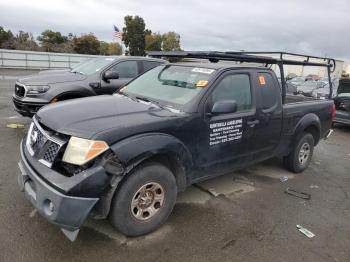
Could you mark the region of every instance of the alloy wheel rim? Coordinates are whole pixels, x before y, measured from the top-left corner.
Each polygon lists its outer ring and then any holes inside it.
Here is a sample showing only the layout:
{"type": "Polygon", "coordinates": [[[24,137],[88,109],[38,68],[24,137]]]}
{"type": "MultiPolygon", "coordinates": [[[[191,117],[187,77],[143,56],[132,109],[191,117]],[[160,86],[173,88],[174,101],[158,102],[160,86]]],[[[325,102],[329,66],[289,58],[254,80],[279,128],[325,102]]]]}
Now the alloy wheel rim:
{"type": "Polygon", "coordinates": [[[305,165],[307,162],[309,158],[310,154],[310,147],[309,143],[307,143],[305,142],[301,147],[299,151],[299,162],[301,165],[305,165]]]}
{"type": "Polygon", "coordinates": [[[134,195],[131,202],[131,212],[133,216],[136,220],[143,221],[150,219],[156,215],[160,210],[164,203],[165,197],[165,192],[163,188],[159,183],[153,182],[149,182],[138,189],[134,195]]]}

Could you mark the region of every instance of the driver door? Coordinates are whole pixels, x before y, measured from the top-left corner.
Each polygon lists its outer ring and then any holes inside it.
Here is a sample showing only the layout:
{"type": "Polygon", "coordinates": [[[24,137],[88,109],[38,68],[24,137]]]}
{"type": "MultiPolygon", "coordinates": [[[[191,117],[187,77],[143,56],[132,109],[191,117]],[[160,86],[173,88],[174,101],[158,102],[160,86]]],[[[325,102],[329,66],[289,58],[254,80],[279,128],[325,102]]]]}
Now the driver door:
{"type": "Polygon", "coordinates": [[[243,166],[250,160],[252,147],[254,144],[254,137],[256,122],[256,116],[254,88],[251,81],[252,77],[249,72],[236,71],[224,73],[217,81],[217,83],[207,98],[205,105],[201,137],[198,150],[200,154],[197,165],[201,171],[198,174],[199,178],[205,176],[211,176],[215,173],[224,173],[235,167],[243,166]],[[236,101],[237,105],[237,111],[232,113],[218,114],[214,115],[210,113],[215,102],[226,100],[236,101]]]}
{"type": "Polygon", "coordinates": [[[100,88],[95,91],[99,94],[112,94],[124,86],[130,81],[139,75],[139,68],[138,61],[128,60],[130,61],[122,61],[117,64],[114,65],[106,70],[105,72],[109,71],[113,71],[118,73],[119,75],[119,79],[115,79],[105,80],[101,76],[101,83],[100,88]]]}

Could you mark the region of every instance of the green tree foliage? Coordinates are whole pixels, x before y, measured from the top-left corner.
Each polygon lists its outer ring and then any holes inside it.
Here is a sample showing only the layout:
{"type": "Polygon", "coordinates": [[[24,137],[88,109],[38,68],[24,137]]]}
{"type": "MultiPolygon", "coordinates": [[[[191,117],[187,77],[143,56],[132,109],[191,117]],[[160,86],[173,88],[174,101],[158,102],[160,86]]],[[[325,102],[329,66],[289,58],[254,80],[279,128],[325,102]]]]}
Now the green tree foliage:
{"type": "Polygon", "coordinates": [[[145,55],[145,37],[146,33],[145,28],[145,24],[144,19],[138,16],[132,17],[134,16],[126,16],[124,19],[125,23],[125,27],[123,29],[123,40],[125,45],[129,50],[129,54],[133,56],[141,56],[145,55]]]}
{"type": "Polygon", "coordinates": [[[68,37],[63,35],[59,32],[55,32],[51,30],[45,30],[45,31],[41,33],[41,35],[37,37],[37,39],[40,43],[43,49],[48,52],[60,52],[63,48],[63,44],[67,42],[68,42],[68,37]]]}
{"type": "Polygon", "coordinates": [[[162,41],[163,43],[162,35],[158,33],[152,33],[151,31],[147,30],[147,32],[145,36],[145,50],[148,51],[161,51],[162,49],[162,41]]]}
{"type": "Polygon", "coordinates": [[[74,44],[74,50],[76,53],[83,54],[87,54],[96,55],[100,54],[100,43],[94,34],[90,33],[91,34],[84,34],[79,37],[75,37],[73,40],[74,44]]]}
{"type": "Polygon", "coordinates": [[[100,55],[109,55],[109,43],[108,43],[104,41],[100,41],[100,55]]]}
{"type": "Polygon", "coordinates": [[[162,49],[164,51],[179,51],[181,50],[180,43],[180,35],[175,32],[169,32],[164,34],[163,33],[162,40],[163,38],[162,49]]]}
{"type": "Polygon", "coordinates": [[[19,31],[10,41],[9,45],[14,48],[11,49],[21,50],[38,51],[40,51],[40,48],[36,42],[32,34],[27,32],[21,31],[19,31]]]}
{"type": "Polygon", "coordinates": [[[109,43],[102,41],[100,41],[100,55],[121,55],[122,53],[122,46],[118,43],[109,43]]]}
{"type": "Polygon", "coordinates": [[[111,55],[122,55],[122,46],[118,43],[109,43],[108,50],[108,54],[111,55]]]}
{"type": "MultiPolygon", "coordinates": [[[[79,37],[72,34],[64,35],[59,32],[48,30],[43,31],[37,38],[39,46],[31,33],[20,31],[16,34],[12,33],[10,30],[6,31],[3,27],[0,26],[0,48],[11,49],[39,51],[43,51],[67,53],[75,53],[100,55],[121,55],[123,50],[119,43],[110,43],[103,41],[99,41],[93,33],[87,34],[83,34],[79,37]]],[[[125,16],[125,23],[123,39],[124,43],[129,50],[124,51],[132,55],[145,55],[145,51],[158,51],[162,50],[167,51],[181,50],[180,43],[180,36],[175,32],[169,32],[164,34],[154,33],[150,30],[146,29],[144,19],[138,16],[125,16]]]]}
{"type": "Polygon", "coordinates": [[[9,29],[8,31],[4,30],[4,28],[0,26],[0,48],[8,48],[9,42],[13,39],[13,35],[11,31],[9,29]]]}

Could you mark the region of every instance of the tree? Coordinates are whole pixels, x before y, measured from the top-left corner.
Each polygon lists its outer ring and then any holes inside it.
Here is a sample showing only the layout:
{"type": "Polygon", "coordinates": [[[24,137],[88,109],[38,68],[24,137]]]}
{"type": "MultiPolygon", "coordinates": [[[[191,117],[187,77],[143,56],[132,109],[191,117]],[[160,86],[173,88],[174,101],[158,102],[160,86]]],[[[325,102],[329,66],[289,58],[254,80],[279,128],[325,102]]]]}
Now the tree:
{"type": "Polygon", "coordinates": [[[123,29],[123,40],[125,45],[129,50],[130,55],[135,56],[141,56],[145,55],[145,37],[146,33],[145,28],[145,24],[144,19],[138,16],[132,17],[134,16],[126,16],[124,19],[125,23],[125,27],[123,29]]]}
{"type": "Polygon", "coordinates": [[[37,43],[36,43],[32,34],[23,31],[19,31],[18,34],[15,35],[11,41],[10,45],[14,48],[12,49],[20,50],[40,51],[40,48],[37,43]]]}
{"type": "Polygon", "coordinates": [[[181,50],[180,43],[180,35],[175,32],[169,32],[164,34],[163,33],[162,39],[163,37],[162,50],[165,51],[179,51],[181,50]]]}
{"type": "Polygon", "coordinates": [[[0,26],[0,48],[3,47],[1,48],[6,48],[6,44],[7,46],[9,42],[11,40],[13,40],[13,35],[11,31],[10,30],[6,31],[5,31],[3,27],[0,26]]]}
{"type": "Polygon", "coordinates": [[[100,55],[109,55],[109,43],[108,43],[104,41],[100,41],[100,55]]]}
{"type": "Polygon", "coordinates": [[[74,50],[76,53],[83,54],[89,54],[96,55],[100,53],[100,43],[96,37],[91,33],[89,34],[84,34],[79,37],[75,37],[73,41],[74,41],[74,50]]]}
{"type": "Polygon", "coordinates": [[[122,55],[122,46],[118,43],[109,43],[108,50],[108,54],[111,55],[122,55]]]}
{"type": "Polygon", "coordinates": [[[147,31],[149,32],[145,35],[145,50],[148,51],[161,51],[162,49],[162,42],[163,42],[161,34],[157,33],[152,33],[151,31],[147,31]]]}
{"type": "Polygon", "coordinates": [[[102,41],[100,41],[100,54],[103,55],[121,55],[122,53],[122,46],[118,43],[109,43],[102,41]]]}
{"type": "Polygon", "coordinates": [[[63,36],[60,32],[55,32],[51,30],[45,30],[45,31],[41,33],[41,35],[37,37],[37,41],[38,40],[45,51],[50,52],[60,51],[60,45],[65,43],[68,41],[68,37],[67,36],[63,36]]]}

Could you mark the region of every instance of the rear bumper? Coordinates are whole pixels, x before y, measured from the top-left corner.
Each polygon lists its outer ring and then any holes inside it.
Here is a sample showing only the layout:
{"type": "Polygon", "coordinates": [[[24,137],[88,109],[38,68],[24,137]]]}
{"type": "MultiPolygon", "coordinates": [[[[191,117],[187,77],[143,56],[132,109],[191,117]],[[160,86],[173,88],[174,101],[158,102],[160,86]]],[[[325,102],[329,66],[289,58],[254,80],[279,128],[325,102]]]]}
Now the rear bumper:
{"type": "Polygon", "coordinates": [[[15,111],[16,111],[22,115],[31,117],[42,107],[49,103],[37,102],[29,102],[21,100],[13,96],[12,99],[13,99],[14,107],[15,111]]]}
{"type": "Polygon", "coordinates": [[[22,144],[21,147],[21,158],[19,165],[20,172],[18,176],[18,180],[21,190],[24,191],[25,195],[42,216],[43,216],[50,222],[57,225],[66,230],[70,231],[74,231],[80,228],[94,206],[98,202],[99,198],[87,198],[70,196],[63,194],[52,187],[45,182],[34,169],[32,169],[24,154],[22,144]]]}

